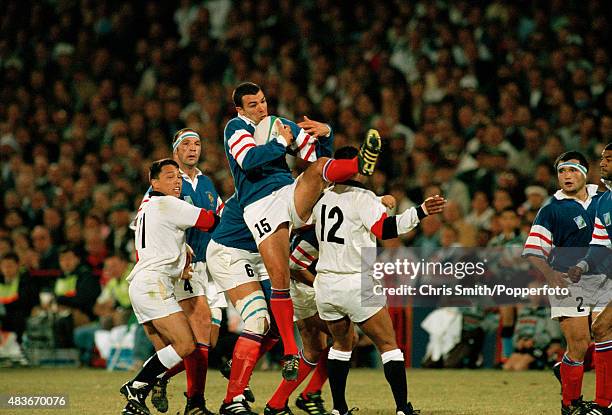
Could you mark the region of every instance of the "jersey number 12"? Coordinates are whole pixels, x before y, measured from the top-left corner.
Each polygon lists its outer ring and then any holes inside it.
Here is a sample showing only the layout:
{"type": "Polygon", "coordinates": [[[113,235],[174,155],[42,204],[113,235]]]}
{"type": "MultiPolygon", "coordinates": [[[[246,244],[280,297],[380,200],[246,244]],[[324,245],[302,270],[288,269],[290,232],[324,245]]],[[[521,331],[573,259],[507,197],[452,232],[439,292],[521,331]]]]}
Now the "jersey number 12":
{"type": "Polygon", "coordinates": [[[321,240],[322,242],[326,241],[331,243],[344,244],[344,239],[335,235],[341,225],[344,219],[343,213],[339,207],[335,206],[331,208],[327,216],[327,205],[323,204],[321,208],[321,240]],[[326,219],[326,215],[328,219],[336,219],[336,221],[331,227],[325,236],[326,219]]]}

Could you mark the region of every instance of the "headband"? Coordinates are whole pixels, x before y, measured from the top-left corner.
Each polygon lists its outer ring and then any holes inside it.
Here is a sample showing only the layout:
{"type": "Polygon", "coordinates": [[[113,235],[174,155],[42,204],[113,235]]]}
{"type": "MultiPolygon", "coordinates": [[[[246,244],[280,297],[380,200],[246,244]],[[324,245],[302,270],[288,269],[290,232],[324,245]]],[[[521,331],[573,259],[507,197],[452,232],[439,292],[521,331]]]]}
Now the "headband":
{"type": "Polygon", "coordinates": [[[180,134],[172,146],[173,152],[175,151],[183,140],[187,138],[195,138],[200,139],[200,135],[195,132],[191,130],[187,130],[180,134]]]}
{"type": "Polygon", "coordinates": [[[560,169],[564,167],[570,167],[575,168],[581,172],[586,178],[587,174],[587,168],[584,166],[580,164],[574,162],[570,162],[566,161],[567,162],[560,163],[557,167],[557,171],[558,173],[560,169]]]}

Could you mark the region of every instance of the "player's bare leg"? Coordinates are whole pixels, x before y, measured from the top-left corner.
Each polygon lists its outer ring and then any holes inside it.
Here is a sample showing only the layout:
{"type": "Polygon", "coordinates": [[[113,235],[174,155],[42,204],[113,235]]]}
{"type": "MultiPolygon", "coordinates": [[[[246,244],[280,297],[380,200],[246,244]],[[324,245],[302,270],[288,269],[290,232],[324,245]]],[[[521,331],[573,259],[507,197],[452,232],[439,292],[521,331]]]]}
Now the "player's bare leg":
{"type": "Polygon", "coordinates": [[[289,291],[289,232],[288,223],[283,223],[269,236],[258,245],[258,249],[269,275],[272,288],[270,307],[276,321],[283,344],[284,350],[282,373],[283,378],[294,381],[297,377],[299,362],[298,350],[294,335],[293,320],[293,305],[289,291]]]}
{"type": "Polygon", "coordinates": [[[391,388],[397,408],[395,412],[406,415],[415,413],[411,404],[408,400],[407,386],[404,357],[396,342],[395,333],[389,313],[386,308],[382,308],[376,314],[365,321],[358,324],[364,333],[372,340],[381,354],[385,376],[391,388]]]}
{"type": "Polygon", "coordinates": [[[560,368],[562,387],[562,408],[568,408],[581,405],[580,401],[584,369],[583,364],[585,356],[591,340],[589,321],[587,316],[579,317],[564,317],[560,319],[560,326],[567,343],[567,350],[562,360],[560,368]]]}
{"type": "Polygon", "coordinates": [[[145,404],[145,400],[148,393],[157,381],[158,376],[177,364],[185,357],[192,353],[195,349],[195,339],[187,318],[183,312],[177,312],[165,317],[145,323],[145,331],[152,341],[158,344],[160,340],[168,344],[159,350],[145,362],[139,373],[130,381],[123,385],[120,391],[128,401],[123,413],[128,414],[151,414],[145,404]]]}
{"type": "Polygon", "coordinates": [[[595,342],[595,352],[594,357],[595,361],[596,381],[595,403],[597,407],[593,408],[603,414],[612,414],[612,302],[610,302],[598,316],[594,320],[592,326],[593,335],[595,342]]]}

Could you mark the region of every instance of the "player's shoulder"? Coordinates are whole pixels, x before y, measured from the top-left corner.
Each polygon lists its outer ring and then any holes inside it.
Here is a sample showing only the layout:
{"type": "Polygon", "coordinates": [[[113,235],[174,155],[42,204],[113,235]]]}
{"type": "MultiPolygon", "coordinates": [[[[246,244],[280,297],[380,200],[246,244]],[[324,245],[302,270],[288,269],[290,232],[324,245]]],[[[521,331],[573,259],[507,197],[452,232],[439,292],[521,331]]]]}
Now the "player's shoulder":
{"type": "Polygon", "coordinates": [[[227,123],[224,131],[224,135],[226,139],[227,139],[232,136],[233,133],[239,130],[247,129],[248,125],[244,120],[239,117],[235,117],[230,120],[227,123]]]}

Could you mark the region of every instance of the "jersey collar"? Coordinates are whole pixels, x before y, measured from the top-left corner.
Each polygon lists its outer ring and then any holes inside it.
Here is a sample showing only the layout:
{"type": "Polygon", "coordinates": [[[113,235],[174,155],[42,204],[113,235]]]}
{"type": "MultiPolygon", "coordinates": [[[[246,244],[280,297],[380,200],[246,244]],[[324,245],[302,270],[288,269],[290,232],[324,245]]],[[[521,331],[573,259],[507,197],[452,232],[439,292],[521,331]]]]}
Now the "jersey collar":
{"type": "Polygon", "coordinates": [[[166,194],[157,191],[151,190],[149,193],[150,198],[151,197],[156,196],[166,196],[166,194]]]}
{"type": "Polygon", "coordinates": [[[199,176],[203,175],[203,174],[196,166],[196,174],[194,180],[192,181],[189,175],[180,169],[179,170],[182,176],[182,178],[190,184],[194,190],[197,186],[199,176]]]}
{"type": "Polygon", "coordinates": [[[612,180],[609,180],[601,179],[601,182],[604,183],[604,184],[608,190],[612,191],[612,180]]]}
{"type": "Polygon", "coordinates": [[[347,181],[336,183],[340,185],[345,185],[349,186],[356,187],[364,189],[367,189],[365,185],[363,183],[353,180],[345,180],[347,181]]]}
{"type": "Polygon", "coordinates": [[[244,121],[249,125],[253,127],[256,127],[256,125],[253,121],[246,117],[240,114],[238,114],[238,118],[244,121]]]}
{"type": "Polygon", "coordinates": [[[596,195],[598,191],[598,185],[591,184],[587,184],[587,198],[584,202],[575,198],[567,196],[562,190],[558,190],[553,196],[558,200],[573,200],[578,203],[586,210],[592,201],[592,197],[596,195]]]}

